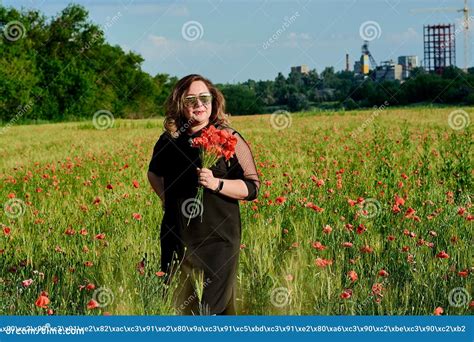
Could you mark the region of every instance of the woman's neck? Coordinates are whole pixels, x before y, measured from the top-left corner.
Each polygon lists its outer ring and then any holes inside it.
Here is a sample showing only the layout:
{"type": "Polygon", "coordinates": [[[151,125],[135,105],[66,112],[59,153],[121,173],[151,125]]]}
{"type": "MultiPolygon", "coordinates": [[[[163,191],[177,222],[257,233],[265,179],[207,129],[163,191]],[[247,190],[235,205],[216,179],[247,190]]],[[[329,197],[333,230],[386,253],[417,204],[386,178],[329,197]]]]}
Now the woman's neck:
{"type": "Polygon", "coordinates": [[[188,129],[188,134],[192,135],[193,134],[205,127],[206,127],[209,122],[208,120],[196,126],[190,126],[188,129]]]}

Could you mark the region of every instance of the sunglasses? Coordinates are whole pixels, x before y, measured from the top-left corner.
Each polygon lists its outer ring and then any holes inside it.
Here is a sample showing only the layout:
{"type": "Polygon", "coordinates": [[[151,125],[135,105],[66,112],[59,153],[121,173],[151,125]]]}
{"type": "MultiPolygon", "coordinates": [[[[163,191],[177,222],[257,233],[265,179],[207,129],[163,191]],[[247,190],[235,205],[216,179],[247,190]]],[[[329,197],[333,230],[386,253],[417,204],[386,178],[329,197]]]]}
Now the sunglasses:
{"type": "Polygon", "coordinates": [[[184,106],[189,107],[195,107],[198,103],[198,99],[204,105],[209,105],[207,104],[211,103],[212,99],[213,98],[211,94],[202,94],[197,97],[195,96],[189,96],[185,97],[184,102],[184,106]]]}

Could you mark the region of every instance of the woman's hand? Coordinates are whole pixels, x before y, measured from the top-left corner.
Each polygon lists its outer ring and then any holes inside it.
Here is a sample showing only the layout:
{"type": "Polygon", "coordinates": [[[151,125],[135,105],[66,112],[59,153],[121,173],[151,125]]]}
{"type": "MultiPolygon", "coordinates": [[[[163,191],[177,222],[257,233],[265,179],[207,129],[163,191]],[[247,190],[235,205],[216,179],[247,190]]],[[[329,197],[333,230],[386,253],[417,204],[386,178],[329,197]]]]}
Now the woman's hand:
{"type": "Polygon", "coordinates": [[[199,169],[201,168],[197,168],[198,180],[198,184],[199,184],[211,190],[215,190],[218,187],[219,183],[219,179],[214,177],[212,171],[209,169],[205,168],[199,169]]]}

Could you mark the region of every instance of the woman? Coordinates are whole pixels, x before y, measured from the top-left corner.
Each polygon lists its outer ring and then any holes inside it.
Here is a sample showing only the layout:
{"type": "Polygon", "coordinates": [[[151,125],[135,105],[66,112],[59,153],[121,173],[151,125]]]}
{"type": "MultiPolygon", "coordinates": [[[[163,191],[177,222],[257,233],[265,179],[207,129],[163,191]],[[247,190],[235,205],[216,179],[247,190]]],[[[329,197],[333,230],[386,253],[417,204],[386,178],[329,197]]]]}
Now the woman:
{"type": "Polygon", "coordinates": [[[239,200],[252,200],[256,198],[260,184],[254,160],[248,145],[240,134],[229,126],[225,112],[225,100],[221,92],[208,80],[202,76],[193,74],[179,80],[166,102],[165,132],[160,136],[154,148],[153,155],[149,165],[148,176],[150,183],[163,202],[165,211],[161,226],[160,236],[161,244],[161,269],[170,277],[174,274],[178,262],[180,274],[178,294],[175,304],[179,312],[185,314],[236,314],[235,303],[237,270],[241,239],[241,226],[239,200]],[[211,169],[201,168],[199,149],[191,146],[191,140],[201,135],[202,129],[211,126],[226,130],[237,138],[235,155],[227,162],[222,157],[211,169]],[[200,205],[194,202],[198,186],[204,187],[203,204],[198,208],[202,216],[191,217],[189,205],[200,205]],[[203,277],[201,285],[196,287],[194,275],[199,272],[203,277]]]}

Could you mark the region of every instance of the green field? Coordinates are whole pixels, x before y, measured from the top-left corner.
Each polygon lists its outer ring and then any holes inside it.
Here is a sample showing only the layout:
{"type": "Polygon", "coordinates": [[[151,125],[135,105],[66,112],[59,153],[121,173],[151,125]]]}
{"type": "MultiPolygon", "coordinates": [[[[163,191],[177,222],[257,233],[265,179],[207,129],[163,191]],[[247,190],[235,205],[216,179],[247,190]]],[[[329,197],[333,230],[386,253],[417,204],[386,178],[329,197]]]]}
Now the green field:
{"type": "MultiPolygon", "coordinates": [[[[389,109],[318,114],[304,113],[277,117],[269,115],[231,117],[231,123],[251,145],[260,175],[261,185],[258,200],[241,204],[243,238],[240,258],[238,302],[240,314],[341,315],[431,315],[438,306],[448,315],[473,315],[474,240],[473,221],[472,123],[453,123],[451,112],[472,113],[472,108],[389,109]]],[[[6,127],[0,131],[0,195],[2,206],[0,214],[0,315],[41,315],[49,313],[61,315],[139,315],[174,314],[159,273],[159,229],[162,213],[159,199],[148,184],[146,174],[153,147],[162,131],[162,119],[144,120],[115,120],[114,125],[106,130],[97,129],[89,122],[6,127]],[[34,304],[42,291],[47,291],[50,302],[43,309],[34,304]],[[101,305],[91,310],[86,306],[93,298],[101,305]],[[27,287],[21,283],[29,278],[33,281],[27,287]],[[140,264],[146,252],[148,262],[140,264]]]]}

